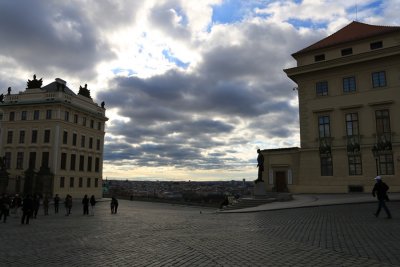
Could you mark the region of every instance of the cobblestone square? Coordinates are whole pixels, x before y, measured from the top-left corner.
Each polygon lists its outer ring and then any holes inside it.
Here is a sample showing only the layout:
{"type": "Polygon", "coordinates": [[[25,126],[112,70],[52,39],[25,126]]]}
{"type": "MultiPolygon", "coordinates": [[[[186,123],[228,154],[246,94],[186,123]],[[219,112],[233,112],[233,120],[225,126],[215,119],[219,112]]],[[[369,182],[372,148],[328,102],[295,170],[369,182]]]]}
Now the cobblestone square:
{"type": "Polygon", "coordinates": [[[379,219],[373,216],[376,207],[376,203],[338,205],[246,213],[222,214],[208,208],[120,200],[119,214],[110,214],[109,202],[99,202],[96,206],[95,216],[84,216],[80,203],[74,203],[71,216],[64,216],[63,209],[56,215],[43,216],[42,209],[37,219],[32,219],[30,225],[21,225],[20,220],[11,215],[6,223],[0,223],[0,233],[1,247],[0,252],[1,266],[400,266],[400,202],[390,202],[389,207],[394,215],[392,220],[385,219],[384,212],[379,219]]]}

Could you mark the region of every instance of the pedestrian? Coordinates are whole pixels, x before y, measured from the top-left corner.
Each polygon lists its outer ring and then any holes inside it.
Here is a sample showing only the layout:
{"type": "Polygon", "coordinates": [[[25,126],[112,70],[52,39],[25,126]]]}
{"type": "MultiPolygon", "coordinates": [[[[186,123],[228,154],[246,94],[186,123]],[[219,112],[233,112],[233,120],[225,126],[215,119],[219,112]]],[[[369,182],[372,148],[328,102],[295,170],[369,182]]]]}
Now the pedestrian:
{"type": "Polygon", "coordinates": [[[44,216],[45,215],[50,215],[48,214],[49,206],[49,202],[50,202],[48,197],[49,196],[45,195],[43,201],[44,216]]]}
{"type": "Polygon", "coordinates": [[[12,202],[13,210],[14,208],[14,213],[16,218],[19,217],[19,209],[21,208],[22,204],[22,198],[18,195],[20,194],[16,194],[12,202]]]}
{"type": "Polygon", "coordinates": [[[91,213],[92,216],[94,216],[94,212],[96,203],[95,197],[93,194],[90,199],[91,213]]]}
{"type": "Polygon", "coordinates": [[[67,195],[65,199],[65,203],[64,201],[65,205],[66,211],[66,216],[69,216],[71,214],[72,204],[72,196],[68,194],[67,195]]]}
{"type": "Polygon", "coordinates": [[[40,202],[40,196],[36,194],[34,194],[33,201],[33,218],[35,219],[37,218],[38,210],[39,212],[40,202]]]}
{"type": "Polygon", "coordinates": [[[21,224],[25,224],[23,223],[29,224],[29,220],[32,215],[33,209],[34,209],[34,205],[33,200],[30,195],[28,195],[23,199],[22,208],[23,214],[21,220],[21,224]]]}
{"type": "Polygon", "coordinates": [[[375,217],[378,217],[382,207],[384,209],[387,215],[387,218],[390,219],[392,218],[391,214],[385,202],[389,200],[387,193],[388,189],[389,191],[389,186],[385,183],[383,182],[381,176],[377,176],[374,178],[376,182],[374,186],[372,191],[372,195],[377,197],[378,201],[378,208],[376,212],[375,214],[374,212],[375,217]]]}
{"type": "Polygon", "coordinates": [[[118,205],[118,201],[113,195],[110,206],[111,208],[111,212],[112,214],[116,214],[117,213],[118,205]]]}
{"type": "Polygon", "coordinates": [[[9,213],[11,202],[11,201],[8,195],[7,194],[3,194],[0,199],[0,221],[2,217],[3,219],[3,223],[6,223],[7,219],[8,215],[9,217],[9,213]]]}
{"type": "Polygon", "coordinates": [[[87,195],[86,194],[82,200],[83,210],[83,215],[89,215],[89,199],[87,195]]]}
{"type": "Polygon", "coordinates": [[[55,215],[56,214],[58,214],[59,208],[59,203],[60,199],[58,195],[59,194],[56,194],[53,200],[54,202],[55,215]]]}

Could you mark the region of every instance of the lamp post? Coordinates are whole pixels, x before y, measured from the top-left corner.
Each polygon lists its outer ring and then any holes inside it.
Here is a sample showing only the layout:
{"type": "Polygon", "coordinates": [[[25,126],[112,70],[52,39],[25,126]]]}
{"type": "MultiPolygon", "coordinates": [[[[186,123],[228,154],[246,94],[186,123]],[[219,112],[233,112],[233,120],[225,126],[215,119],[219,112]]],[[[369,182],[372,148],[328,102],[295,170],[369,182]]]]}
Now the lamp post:
{"type": "Polygon", "coordinates": [[[375,145],[372,149],[372,152],[375,159],[376,167],[376,176],[380,175],[379,174],[378,158],[379,156],[378,149],[375,145]]]}

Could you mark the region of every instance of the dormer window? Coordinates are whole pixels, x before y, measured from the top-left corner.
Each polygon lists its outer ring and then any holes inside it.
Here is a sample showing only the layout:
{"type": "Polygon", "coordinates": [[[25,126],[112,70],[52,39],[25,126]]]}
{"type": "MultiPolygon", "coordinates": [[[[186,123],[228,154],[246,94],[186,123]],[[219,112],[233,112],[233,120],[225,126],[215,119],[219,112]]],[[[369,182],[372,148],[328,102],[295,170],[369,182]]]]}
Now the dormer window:
{"type": "Polygon", "coordinates": [[[370,43],[370,49],[372,50],[379,49],[383,47],[383,45],[382,41],[380,41],[376,42],[370,43]]]}
{"type": "Polygon", "coordinates": [[[342,49],[341,51],[341,55],[344,56],[350,55],[353,54],[352,48],[345,48],[347,49],[342,49]]]}
{"type": "Polygon", "coordinates": [[[319,55],[315,55],[314,60],[315,58],[315,62],[321,61],[325,60],[325,54],[321,54],[319,55]]]}

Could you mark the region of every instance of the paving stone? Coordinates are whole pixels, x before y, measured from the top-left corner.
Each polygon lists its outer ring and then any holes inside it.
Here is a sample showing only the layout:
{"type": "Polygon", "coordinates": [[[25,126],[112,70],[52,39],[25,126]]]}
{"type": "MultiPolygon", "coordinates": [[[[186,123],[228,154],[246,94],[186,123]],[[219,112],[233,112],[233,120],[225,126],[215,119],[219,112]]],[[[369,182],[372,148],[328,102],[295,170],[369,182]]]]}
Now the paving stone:
{"type": "Polygon", "coordinates": [[[121,201],[118,215],[109,214],[109,202],[98,202],[95,216],[83,216],[78,203],[74,206],[72,216],[56,215],[40,216],[29,225],[19,225],[19,219],[10,217],[6,224],[0,224],[0,258],[5,266],[176,266],[351,266],[400,266],[400,223],[399,202],[390,202],[389,206],[395,219],[389,220],[372,216],[377,204],[372,203],[303,208],[252,213],[216,213],[211,209],[155,203],[121,201]]]}

